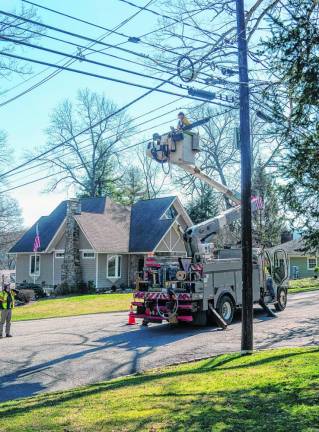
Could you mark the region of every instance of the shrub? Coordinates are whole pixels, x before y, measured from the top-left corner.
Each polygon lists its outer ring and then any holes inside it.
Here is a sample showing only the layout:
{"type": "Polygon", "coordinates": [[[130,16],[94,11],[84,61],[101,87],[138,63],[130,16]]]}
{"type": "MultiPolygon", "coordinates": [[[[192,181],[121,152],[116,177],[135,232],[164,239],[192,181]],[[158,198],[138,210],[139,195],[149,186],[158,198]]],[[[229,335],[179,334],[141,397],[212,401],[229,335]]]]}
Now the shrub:
{"type": "Polygon", "coordinates": [[[30,301],[36,297],[35,292],[33,289],[19,289],[17,294],[16,295],[16,299],[25,304],[30,302],[30,301]]]}
{"type": "Polygon", "coordinates": [[[59,296],[62,295],[67,295],[71,292],[67,284],[59,284],[61,285],[57,285],[55,289],[55,295],[59,296]]]}
{"type": "Polygon", "coordinates": [[[42,286],[29,282],[24,282],[20,284],[17,287],[18,290],[33,290],[33,291],[35,294],[35,298],[41,298],[46,297],[46,294],[42,286]]]}
{"type": "Polygon", "coordinates": [[[88,283],[88,291],[91,293],[96,291],[95,282],[93,280],[89,280],[88,283]]]}

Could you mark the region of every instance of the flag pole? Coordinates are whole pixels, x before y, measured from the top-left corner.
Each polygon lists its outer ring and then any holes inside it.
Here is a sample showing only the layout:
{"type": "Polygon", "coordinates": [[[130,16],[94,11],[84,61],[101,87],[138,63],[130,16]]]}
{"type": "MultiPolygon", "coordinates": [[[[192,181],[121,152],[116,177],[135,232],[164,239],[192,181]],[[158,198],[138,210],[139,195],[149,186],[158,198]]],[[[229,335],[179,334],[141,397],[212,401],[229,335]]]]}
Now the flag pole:
{"type": "Polygon", "coordinates": [[[35,286],[36,276],[36,261],[37,257],[36,250],[35,251],[35,256],[34,254],[35,258],[34,269],[33,280],[35,286]]]}

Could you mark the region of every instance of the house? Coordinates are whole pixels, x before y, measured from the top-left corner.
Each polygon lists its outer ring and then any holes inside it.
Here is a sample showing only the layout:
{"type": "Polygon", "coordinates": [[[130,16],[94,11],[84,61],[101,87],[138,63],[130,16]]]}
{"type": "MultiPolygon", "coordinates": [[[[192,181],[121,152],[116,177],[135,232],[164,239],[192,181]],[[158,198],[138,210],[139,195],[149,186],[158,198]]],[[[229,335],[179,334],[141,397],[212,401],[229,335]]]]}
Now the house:
{"type": "Polygon", "coordinates": [[[177,197],[167,197],[140,201],[130,207],[120,205],[105,197],[76,199],[61,202],[48,216],[41,217],[17,242],[9,252],[16,255],[16,280],[18,284],[24,281],[51,286],[63,283],[73,286],[81,282],[92,283],[98,290],[114,286],[132,286],[136,273],[143,268],[145,257],[151,253],[157,255],[185,255],[186,251],[182,237],[182,231],[193,223],[177,197]],[[41,247],[37,253],[32,252],[37,225],[41,241],[41,247]]]}
{"type": "Polygon", "coordinates": [[[289,278],[292,279],[312,277],[314,276],[314,268],[319,265],[319,257],[318,253],[312,253],[303,251],[305,246],[303,240],[300,238],[283,243],[271,249],[273,250],[278,249],[283,249],[287,253],[289,266],[289,278]]]}

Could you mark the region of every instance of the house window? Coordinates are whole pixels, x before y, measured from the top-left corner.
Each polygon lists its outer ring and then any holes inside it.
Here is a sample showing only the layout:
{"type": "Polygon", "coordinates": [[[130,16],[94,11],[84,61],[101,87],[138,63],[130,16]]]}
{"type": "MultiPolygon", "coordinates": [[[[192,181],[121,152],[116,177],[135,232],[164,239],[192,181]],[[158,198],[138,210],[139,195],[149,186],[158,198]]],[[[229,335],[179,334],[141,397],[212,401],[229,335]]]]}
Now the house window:
{"type": "Polygon", "coordinates": [[[112,279],[112,278],[116,279],[121,278],[121,274],[122,258],[120,255],[115,255],[113,256],[109,256],[107,259],[107,278],[112,279]]]}
{"type": "Polygon", "coordinates": [[[30,276],[39,276],[40,274],[40,255],[31,255],[30,258],[30,269],[29,267],[30,272],[30,276]]]}
{"type": "Polygon", "coordinates": [[[55,258],[62,259],[64,258],[64,252],[59,251],[58,253],[56,250],[55,254],[55,258]]]}
{"type": "Polygon", "coordinates": [[[164,214],[163,213],[162,219],[175,219],[177,217],[178,213],[174,206],[172,206],[168,208],[164,214]]]}
{"type": "Polygon", "coordinates": [[[87,251],[82,251],[82,258],[85,259],[94,259],[95,257],[95,252],[87,251]]]}
{"type": "Polygon", "coordinates": [[[315,268],[317,264],[316,262],[316,258],[308,258],[308,270],[314,270],[314,268],[315,268]]]}

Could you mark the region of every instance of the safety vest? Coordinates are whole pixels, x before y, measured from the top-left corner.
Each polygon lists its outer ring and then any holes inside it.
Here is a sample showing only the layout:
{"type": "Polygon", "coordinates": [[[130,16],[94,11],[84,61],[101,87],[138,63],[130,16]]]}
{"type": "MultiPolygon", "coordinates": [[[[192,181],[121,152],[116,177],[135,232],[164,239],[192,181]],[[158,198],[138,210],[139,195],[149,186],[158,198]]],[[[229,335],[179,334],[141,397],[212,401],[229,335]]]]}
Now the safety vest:
{"type": "MultiPolygon", "coordinates": [[[[8,298],[8,294],[6,291],[2,291],[1,293],[0,291],[0,309],[8,309],[8,304],[7,302],[8,298]]],[[[12,299],[11,308],[12,309],[14,308],[15,296],[14,292],[11,289],[10,291],[12,299]]]]}

